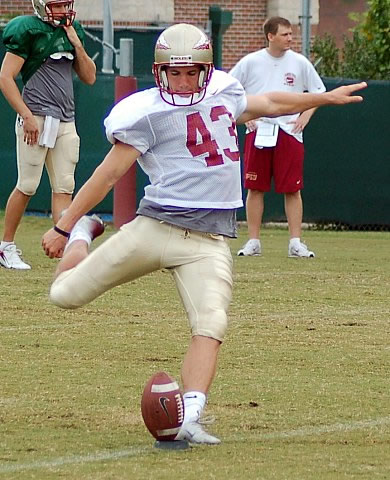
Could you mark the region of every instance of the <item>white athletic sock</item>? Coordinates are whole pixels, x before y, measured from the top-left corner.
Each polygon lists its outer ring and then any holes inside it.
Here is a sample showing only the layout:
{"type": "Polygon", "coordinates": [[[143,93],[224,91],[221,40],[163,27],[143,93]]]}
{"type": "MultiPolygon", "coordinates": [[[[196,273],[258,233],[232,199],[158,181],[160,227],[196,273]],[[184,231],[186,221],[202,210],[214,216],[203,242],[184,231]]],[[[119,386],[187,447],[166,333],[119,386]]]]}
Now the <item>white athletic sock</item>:
{"type": "Polygon", "coordinates": [[[0,249],[3,249],[10,245],[14,244],[13,240],[12,242],[1,241],[0,245],[0,249]]]}
{"type": "Polygon", "coordinates": [[[196,391],[187,392],[183,395],[184,403],[184,418],[183,423],[185,423],[198,420],[205,406],[206,402],[206,396],[204,393],[196,391]]]}
{"type": "Polygon", "coordinates": [[[91,245],[92,240],[90,232],[85,229],[82,224],[80,225],[78,221],[71,231],[69,239],[67,243],[64,252],[74,241],[79,240],[85,241],[87,243],[88,247],[91,245]]]}
{"type": "Polygon", "coordinates": [[[295,247],[298,248],[299,248],[300,244],[300,239],[299,237],[295,237],[290,239],[290,245],[295,247]]]}

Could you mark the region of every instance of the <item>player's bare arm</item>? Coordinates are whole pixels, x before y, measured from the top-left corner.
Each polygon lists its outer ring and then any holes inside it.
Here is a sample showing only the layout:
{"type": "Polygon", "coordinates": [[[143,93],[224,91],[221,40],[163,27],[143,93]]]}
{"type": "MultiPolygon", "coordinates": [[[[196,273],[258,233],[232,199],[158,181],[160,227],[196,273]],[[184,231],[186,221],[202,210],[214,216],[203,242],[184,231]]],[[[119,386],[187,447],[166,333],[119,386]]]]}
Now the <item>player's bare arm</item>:
{"type": "Polygon", "coordinates": [[[363,97],[353,94],[367,86],[365,81],[360,83],[339,87],[331,91],[317,94],[305,93],[296,93],[272,92],[261,95],[247,95],[247,107],[244,113],[237,119],[237,123],[241,124],[253,119],[263,116],[271,117],[302,112],[309,109],[326,105],[342,105],[361,102],[363,97]]]}
{"type": "MultiPolygon", "coordinates": [[[[101,164],[95,170],[93,174],[78,192],[71,204],[57,224],[57,227],[66,232],[70,232],[77,221],[105,198],[105,197],[115,184],[129,169],[140,155],[140,152],[133,147],[129,145],[117,142],[111,149],[101,164]]],[[[68,239],[51,229],[42,237],[42,246],[46,254],[51,258],[61,257],[67,240],[68,239]]]]}
{"type": "Polygon", "coordinates": [[[69,40],[75,48],[75,53],[76,57],[74,62],[73,67],[81,81],[89,85],[93,85],[96,80],[96,66],[92,59],[88,56],[73,26],[63,26],[69,40]]]}
{"type": "Polygon", "coordinates": [[[9,52],[7,52],[3,61],[0,73],[0,88],[4,96],[13,109],[22,117],[24,122],[23,126],[24,130],[24,140],[27,144],[32,145],[36,144],[38,140],[39,131],[37,123],[32,113],[23,100],[15,79],[19,73],[25,61],[22,57],[9,52]]]}

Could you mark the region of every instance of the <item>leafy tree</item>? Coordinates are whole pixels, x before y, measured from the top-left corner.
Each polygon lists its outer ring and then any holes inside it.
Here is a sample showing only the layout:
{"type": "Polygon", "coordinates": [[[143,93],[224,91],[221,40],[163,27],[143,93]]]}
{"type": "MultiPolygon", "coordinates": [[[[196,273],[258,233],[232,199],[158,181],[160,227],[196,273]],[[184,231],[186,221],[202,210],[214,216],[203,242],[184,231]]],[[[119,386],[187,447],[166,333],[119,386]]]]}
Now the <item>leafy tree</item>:
{"type": "Polygon", "coordinates": [[[315,63],[318,73],[322,76],[336,77],[340,75],[340,71],[339,50],[336,45],[334,38],[330,34],[326,33],[323,37],[315,37],[312,47],[312,52],[316,61],[315,63]]]}
{"type": "Polygon", "coordinates": [[[390,0],[368,0],[368,10],[362,14],[353,13],[349,16],[358,24],[352,30],[352,39],[344,36],[344,46],[340,52],[335,43],[334,39],[328,34],[321,38],[316,38],[313,44],[314,57],[317,61],[321,58],[318,69],[321,75],[330,76],[339,76],[363,79],[383,79],[390,80],[390,0]]]}
{"type": "Polygon", "coordinates": [[[370,47],[365,39],[355,31],[353,34],[353,38],[344,37],[344,45],[342,52],[343,61],[340,70],[340,76],[346,78],[355,78],[364,80],[373,79],[380,79],[381,77],[378,71],[378,61],[374,50],[370,47]]]}

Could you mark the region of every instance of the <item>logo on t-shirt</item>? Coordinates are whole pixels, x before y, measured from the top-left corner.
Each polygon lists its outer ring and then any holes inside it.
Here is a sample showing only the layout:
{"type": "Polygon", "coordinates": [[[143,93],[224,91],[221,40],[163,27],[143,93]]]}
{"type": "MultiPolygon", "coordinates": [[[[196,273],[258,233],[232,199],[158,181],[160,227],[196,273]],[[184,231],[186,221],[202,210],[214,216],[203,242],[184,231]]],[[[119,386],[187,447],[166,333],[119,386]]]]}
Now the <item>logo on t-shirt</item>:
{"type": "Polygon", "coordinates": [[[257,174],[253,172],[250,172],[246,173],[246,177],[245,175],[246,180],[256,181],[257,179],[257,174]]]}
{"type": "Polygon", "coordinates": [[[291,87],[295,86],[296,79],[296,75],[292,73],[286,73],[284,77],[284,84],[291,87]]]}

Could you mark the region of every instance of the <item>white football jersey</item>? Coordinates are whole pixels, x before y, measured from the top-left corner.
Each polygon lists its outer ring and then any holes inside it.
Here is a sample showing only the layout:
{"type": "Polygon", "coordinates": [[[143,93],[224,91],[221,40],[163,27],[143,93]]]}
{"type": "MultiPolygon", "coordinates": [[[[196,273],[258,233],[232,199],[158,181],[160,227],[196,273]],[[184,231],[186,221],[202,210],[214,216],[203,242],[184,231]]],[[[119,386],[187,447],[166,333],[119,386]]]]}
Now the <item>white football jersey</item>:
{"type": "Polygon", "coordinates": [[[112,144],[116,140],[131,145],[142,153],[138,161],[152,183],[145,188],[145,198],[160,205],[195,208],[228,209],[242,207],[240,159],[235,121],[244,111],[247,104],[244,90],[238,81],[222,71],[214,71],[204,99],[195,106],[172,106],[163,101],[158,88],[153,88],[135,93],[124,99],[115,106],[104,122],[107,138],[112,144]]]}
{"type": "MultiPolygon", "coordinates": [[[[231,75],[238,79],[244,88],[246,93],[252,95],[276,91],[302,93],[306,91],[312,93],[323,93],[326,89],[320,77],[313,66],[307,58],[300,54],[291,50],[287,50],[282,57],[274,57],[268,53],[267,49],[262,49],[251,53],[242,58],[230,72],[231,75]]],[[[293,124],[289,123],[295,120],[299,114],[289,115],[266,119],[268,122],[277,124],[285,131],[294,136],[300,141],[302,141],[302,134],[292,134],[293,124]]]]}

